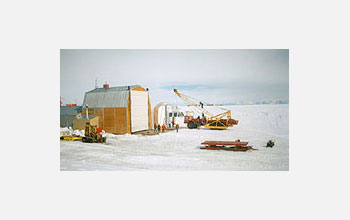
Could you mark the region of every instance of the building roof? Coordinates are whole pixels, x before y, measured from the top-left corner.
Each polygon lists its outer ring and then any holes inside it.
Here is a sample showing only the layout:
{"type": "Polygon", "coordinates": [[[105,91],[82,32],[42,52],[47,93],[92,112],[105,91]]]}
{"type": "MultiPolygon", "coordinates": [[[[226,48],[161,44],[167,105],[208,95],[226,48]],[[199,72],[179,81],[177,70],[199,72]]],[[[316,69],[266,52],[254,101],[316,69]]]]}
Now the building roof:
{"type": "MultiPolygon", "coordinates": [[[[127,91],[129,90],[129,86],[119,86],[115,87],[111,87],[107,89],[101,88],[96,88],[92,90],[87,92],[88,93],[93,93],[104,92],[119,91],[127,91]]],[[[130,89],[133,89],[139,86],[140,85],[134,85],[130,86],[130,89]]]]}
{"type": "MultiPolygon", "coordinates": [[[[87,104],[89,108],[96,108],[117,107],[127,107],[128,105],[129,91],[129,86],[120,86],[116,87],[111,87],[107,89],[101,88],[96,88],[92,90],[85,93],[83,104],[84,108],[87,104]]],[[[131,89],[138,87],[138,85],[134,85],[130,86],[130,90],[131,89]]]]}
{"type": "Polygon", "coordinates": [[[82,106],[60,106],[60,115],[69,115],[74,116],[79,112],[81,112],[82,106]]]}

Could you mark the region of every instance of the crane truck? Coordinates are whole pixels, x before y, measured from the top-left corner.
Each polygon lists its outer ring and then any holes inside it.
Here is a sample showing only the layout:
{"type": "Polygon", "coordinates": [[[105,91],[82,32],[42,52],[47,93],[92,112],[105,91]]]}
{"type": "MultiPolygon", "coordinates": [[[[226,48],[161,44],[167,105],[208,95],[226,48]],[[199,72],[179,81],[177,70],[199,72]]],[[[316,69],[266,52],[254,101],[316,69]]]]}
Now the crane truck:
{"type": "Polygon", "coordinates": [[[220,107],[224,112],[216,115],[207,110],[208,109],[203,108],[203,102],[195,100],[195,99],[183,94],[178,92],[177,89],[174,89],[174,93],[182,99],[189,107],[193,107],[196,111],[202,115],[201,119],[199,115],[197,118],[192,115],[185,115],[184,122],[185,123],[187,123],[187,127],[190,129],[197,128],[202,125],[206,128],[215,129],[222,129],[220,130],[226,129],[233,126],[238,124],[238,120],[235,120],[231,118],[231,111],[226,109],[222,107],[220,107]]]}

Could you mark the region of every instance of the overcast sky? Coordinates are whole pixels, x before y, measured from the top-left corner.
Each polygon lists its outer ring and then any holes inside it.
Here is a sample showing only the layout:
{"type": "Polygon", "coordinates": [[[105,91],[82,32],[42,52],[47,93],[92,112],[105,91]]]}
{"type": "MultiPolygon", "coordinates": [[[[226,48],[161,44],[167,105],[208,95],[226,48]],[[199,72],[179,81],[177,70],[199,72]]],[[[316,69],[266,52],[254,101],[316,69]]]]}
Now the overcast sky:
{"type": "Polygon", "coordinates": [[[161,50],[77,50],[65,49],[60,51],[60,93],[65,104],[69,102],[82,104],[85,92],[94,89],[96,79],[99,88],[106,82],[111,86],[140,85],[145,88],[149,88],[152,107],[161,102],[177,104],[184,103],[174,93],[171,89],[176,88],[185,94],[210,103],[254,102],[272,100],[289,100],[289,50],[161,50]]]}

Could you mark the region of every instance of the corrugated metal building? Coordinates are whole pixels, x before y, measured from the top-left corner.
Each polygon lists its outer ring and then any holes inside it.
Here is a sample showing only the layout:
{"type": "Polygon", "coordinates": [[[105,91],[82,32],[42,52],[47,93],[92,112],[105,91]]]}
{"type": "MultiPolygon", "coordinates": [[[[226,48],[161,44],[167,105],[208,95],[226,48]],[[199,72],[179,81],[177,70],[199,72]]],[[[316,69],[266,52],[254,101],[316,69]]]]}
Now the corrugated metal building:
{"type": "Polygon", "coordinates": [[[83,105],[83,112],[82,110],[83,117],[86,117],[86,107],[88,107],[88,115],[95,115],[99,116],[99,126],[108,133],[121,134],[138,132],[139,131],[151,129],[151,108],[148,90],[137,85],[131,86],[110,87],[106,84],[101,88],[97,88],[85,93],[83,105]]]}
{"type": "Polygon", "coordinates": [[[82,106],[60,106],[60,127],[73,127],[73,120],[75,120],[77,115],[82,111],[82,106]]]}

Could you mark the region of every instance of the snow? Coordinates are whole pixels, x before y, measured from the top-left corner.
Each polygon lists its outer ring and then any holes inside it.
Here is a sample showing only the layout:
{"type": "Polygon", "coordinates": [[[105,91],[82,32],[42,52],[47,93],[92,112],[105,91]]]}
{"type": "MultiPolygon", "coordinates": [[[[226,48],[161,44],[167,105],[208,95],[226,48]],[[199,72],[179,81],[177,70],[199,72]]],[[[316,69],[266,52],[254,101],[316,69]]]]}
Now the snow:
{"type": "MultiPolygon", "coordinates": [[[[226,130],[193,129],[181,128],[178,133],[172,131],[158,135],[151,136],[133,135],[128,134],[124,135],[120,135],[106,134],[107,140],[106,144],[60,141],[61,170],[289,170],[289,139],[288,104],[269,105],[246,105],[224,106],[232,111],[232,118],[239,120],[239,124],[226,130]],[[259,150],[243,152],[221,151],[203,150],[199,149],[201,142],[208,140],[234,140],[239,139],[242,141],[249,141],[249,145],[259,150]],[[272,148],[265,148],[266,142],[270,139],[275,139],[275,146],[272,148]]],[[[61,133],[66,130],[68,129],[61,129],[61,133]]]]}
{"type": "Polygon", "coordinates": [[[64,135],[70,135],[74,132],[73,131],[70,127],[66,127],[62,128],[61,126],[60,130],[60,134],[61,136],[64,135]]]}

